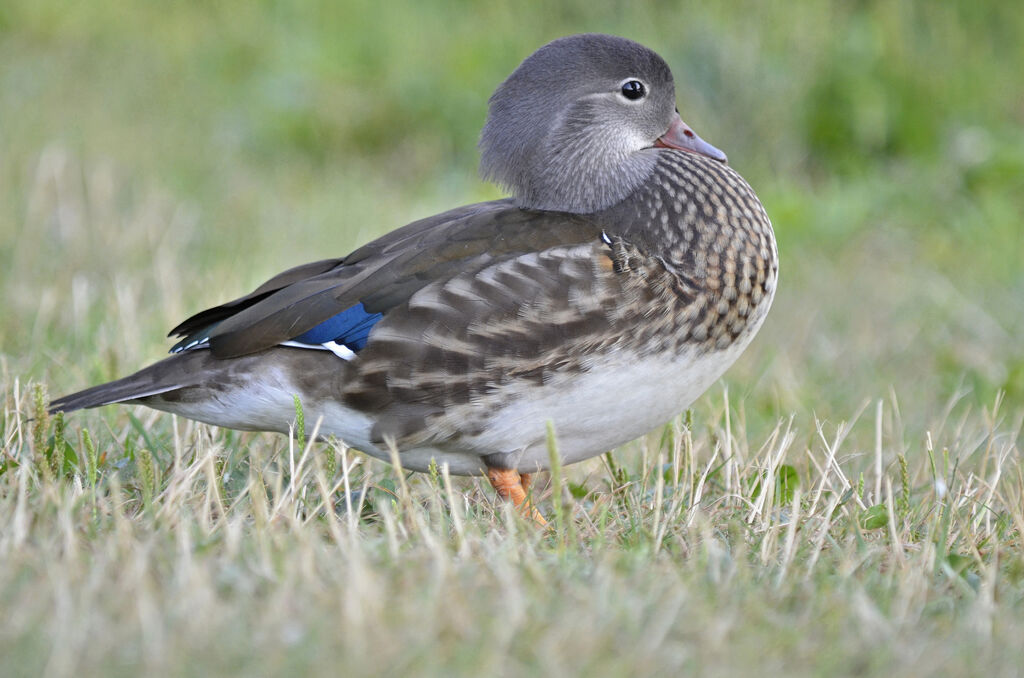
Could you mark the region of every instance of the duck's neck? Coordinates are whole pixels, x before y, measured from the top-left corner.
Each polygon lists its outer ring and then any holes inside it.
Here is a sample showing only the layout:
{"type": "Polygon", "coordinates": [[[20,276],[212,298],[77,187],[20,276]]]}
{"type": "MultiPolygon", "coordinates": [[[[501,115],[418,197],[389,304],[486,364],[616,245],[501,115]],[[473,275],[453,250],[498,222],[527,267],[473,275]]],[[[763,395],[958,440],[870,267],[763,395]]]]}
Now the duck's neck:
{"type": "Polygon", "coordinates": [[[572,145],[563,142],[561,151],[546,159],[543,170],[533,172],[516,187],[515,195],[518,205],[535,209],[553,210],[584,214],[598,212],[620,203],[648,183],[656,170],[659,153],[654,149],[644,149],[640,151],[610,149],[600,154],[576,152],[572,145]]]}
{"type": "Polygon", "coordinates": [[[660,152],[653,148],[636,149],[634,140],[611,137],[597,129],[564,126],[555,137],[546,137],[542,143],[532,144],[508,137],[514,130],[485,128],[481,143],[480,175],[508,190],[521,208],[589,214],[603,210],[620,203],[649,181],[659,161],[660,152]]]}

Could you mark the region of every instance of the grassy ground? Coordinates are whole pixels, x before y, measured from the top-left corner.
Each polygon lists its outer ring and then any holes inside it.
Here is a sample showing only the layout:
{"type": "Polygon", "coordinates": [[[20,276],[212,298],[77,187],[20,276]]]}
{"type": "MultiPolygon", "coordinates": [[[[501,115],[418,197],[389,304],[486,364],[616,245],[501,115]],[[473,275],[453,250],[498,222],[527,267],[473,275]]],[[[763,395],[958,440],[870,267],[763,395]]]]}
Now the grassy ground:
{"type": "Polygon", "coordinates": [[[721,675],[1018,675],[1024,660],[1024,469],[1019,438],[1024,419],[1024,94],[1024,16],[1009,3],[752,3],[682,4],[559,3],[531,11],[500,1],[481,11],[459,3],[248,3],[10,2],[0,5],[0,374],[5,408],[0,428],[0,666],[4,675],[522,674],[659,675],[688,670],[721,675]],[[538,499],[555,526],[545,533],[519,521],[476,479],[402,475],[340,447],[217,430],[139,409],[111,408],[54,421],[42,415],[37,400],[118,376],[162,356],[165,331],[188,314],[241,293],[286,266],[338,254],[414,218],[498,194],[475,179],[475,143],[490,89],[525,55],[550,38],[585,29],[619,33],[656,47],[674,68],[683,117],[705,138],[723,149],[760,194],[776,224],[783,267],[779,295],[762,335],[726,377],[678,421],[623,449],[540,480],[538,499]]]}

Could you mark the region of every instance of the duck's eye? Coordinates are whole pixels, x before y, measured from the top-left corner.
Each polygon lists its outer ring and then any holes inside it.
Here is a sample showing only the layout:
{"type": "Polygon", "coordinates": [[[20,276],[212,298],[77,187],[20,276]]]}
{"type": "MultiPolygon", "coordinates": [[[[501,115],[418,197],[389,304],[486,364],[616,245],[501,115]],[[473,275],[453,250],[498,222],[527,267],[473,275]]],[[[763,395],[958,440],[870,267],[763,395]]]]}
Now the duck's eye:
{"type": "Polygon", "coordinates": [[[643,83],[637,80],[629,80],[622,85],[621,92],[624,97],[630,100],[638,100],[645,96],[646,92],[646,89],[643,83]]]}

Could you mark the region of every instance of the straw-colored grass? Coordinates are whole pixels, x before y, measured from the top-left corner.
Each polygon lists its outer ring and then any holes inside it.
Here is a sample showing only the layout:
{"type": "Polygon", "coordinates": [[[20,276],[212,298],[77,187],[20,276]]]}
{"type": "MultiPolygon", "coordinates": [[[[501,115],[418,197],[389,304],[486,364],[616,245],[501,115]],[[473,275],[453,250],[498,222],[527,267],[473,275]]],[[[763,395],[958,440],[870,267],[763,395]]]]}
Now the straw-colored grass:
{"type": "Polygon", "coordinates": [[[1021,425],[994,408],[975,412],[956,404],[923,441],[905,441],[893,432],[895,405],[879,401],[852,413],[850,421],[801,429],[784,419],[760,439],[748,439],[727,399],[713,401],[632,449],[553,473],[562,483],[540,482],[536,498],[552,525],[542,530],[494,498],[485,480],[450,477],[445,470],[406,477],[339,445],[259,435],[238,436],[161,415],[132,419],[133,430],[156,449],[131,447],[121,459],[102,441],[111,435],[47,419],[40,389],[21,386],[7,390],[0,498],[0,587],[6,612],[0,624],[0,651],[8,675],[254,675],[340,672],[344,675],[660,675],[697,670],[722,675],[815,675],[893,673],[908,675],[1014,675],[1024,657],[1024,572],[1020,536],[1024,531],[1024,474],[1017,440],[1021,425]],[[862,451],[849,442],[858,430],[876,438],[877,448],[862,451]]]}

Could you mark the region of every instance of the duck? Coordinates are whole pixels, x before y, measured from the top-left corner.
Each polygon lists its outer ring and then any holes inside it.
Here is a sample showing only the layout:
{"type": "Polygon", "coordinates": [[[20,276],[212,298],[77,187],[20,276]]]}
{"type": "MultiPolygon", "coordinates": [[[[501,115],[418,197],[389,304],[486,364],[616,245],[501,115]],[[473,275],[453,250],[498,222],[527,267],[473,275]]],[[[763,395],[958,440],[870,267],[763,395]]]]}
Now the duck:
{"type": "Polygon", "coordinates": [[[530,54],[493,92],[479,142],[481,176],[507,191],[506,198],[462,206],[398,228],[342,257],[316,261],[283,271],[244,296],[189,316],[167,335],[180,338],[170,356],[131,375],[53,400],[49,411],[64,413],[118,403],[142,405],[224,428],[287,433],[296,424],[295,398],[302,404],[308,435],[333,436],[358,451],[416,472],[445,466],[452,475],[485,475],[499,496],[525,511],[533,474],[550,469],[549,428],[554,432],[559,463],[572,464],[615,449],[673,420],[719,379],[749,345],[766,318],[777,287],[778,254],[771,220],[752,188],[729,164],[726,154],[697,135],[679,116],[672,70],[656,52],[625,37],[581,33],[556,39],[530,54]]]}

